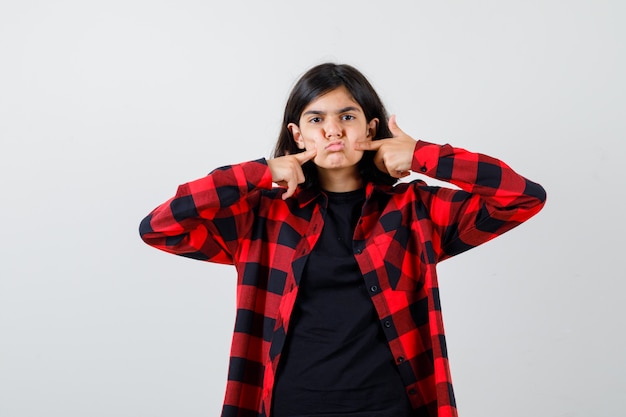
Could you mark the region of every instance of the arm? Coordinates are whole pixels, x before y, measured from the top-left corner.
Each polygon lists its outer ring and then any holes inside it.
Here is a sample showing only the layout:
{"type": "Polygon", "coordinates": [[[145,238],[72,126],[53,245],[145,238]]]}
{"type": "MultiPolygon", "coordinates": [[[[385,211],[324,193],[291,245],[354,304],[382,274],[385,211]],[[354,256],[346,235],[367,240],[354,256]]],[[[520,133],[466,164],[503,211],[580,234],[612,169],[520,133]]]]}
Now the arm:
{"type": "Polygon", "coordinates": [[[144,242],[156,248],[172,253],[200,260],[232,264],[240,239],[249,230],[254,218],[254,213],[260,194],[254,190],[271,189],[273,182],[286,187],[286,191],[281,195],[284,200],[295,193],[298,184],[304,182],[304,175],[300,166],[315,156],[316,152],[312,150],[293,155],[284,156],[267,161],[263,159],[219,168],[202,178],[179,186],[176,195],[153,210],[140,224],[139,232],[144,242]]]}
{"type": "Polygon", "coordinates": [[[488,241],[520,224],[540,211],[545,203],[546,193],[542,187],[518,174],[503,162],[489,156],[446,145],[438,145],[422,141],[416,141],[400,130],[392,116],[389,123],[393,138],[358,144],[360,149],[376,151],[375,162],[379,168],[398,178],[406,176],[409,169],[442,181],[446,181],[458,186],[461,190],[424,186],[422,182],[415,183],[434,228],[441,240],[437,246],[439,261],[488,241]]]}
{"type": "Polygon", "coordinates": [[[422,187],[424,201],[428,208],[432,222],[441,237],[439,260],[445,259],[486,242],[510,230],[538,213],[545,204],[546,196],[545,190],[539,185],[518,174],[505,163],[495,158],[448,145],[437,145],[419,140],[415,147],[412,164],[412,170],[442,181],[448,181],[462,190],[434,187],[422,187]]]}
{"type": "Polygon", "coordinates": [[[244,231],[248,229],[252,219],[251,212],[253,206],[249,199],[255,189],[270,189],[272,185],[272,177],[265,160],[260,160],[219,168],[202,178],[179,186],[175,196],[157,207],[142,221],[139,228],[140,236],[147,244],[164,251],[196,259],[222,263],[232,263],[238,239],[244,231]]]}

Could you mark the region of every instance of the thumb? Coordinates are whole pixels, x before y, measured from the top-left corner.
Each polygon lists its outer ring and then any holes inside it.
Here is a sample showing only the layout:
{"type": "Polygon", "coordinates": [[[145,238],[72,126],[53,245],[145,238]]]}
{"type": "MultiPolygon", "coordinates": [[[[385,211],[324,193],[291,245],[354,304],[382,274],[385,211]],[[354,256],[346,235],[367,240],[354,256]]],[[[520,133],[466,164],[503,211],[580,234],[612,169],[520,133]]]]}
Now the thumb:
{"type": "Polygon", "coordinates": [[[405,133],[399,128],[397,122],[395,113],[394,115],[391,115],[388,122],[388,126],[394,138],[395,137],[399,136],[405,133]]]}

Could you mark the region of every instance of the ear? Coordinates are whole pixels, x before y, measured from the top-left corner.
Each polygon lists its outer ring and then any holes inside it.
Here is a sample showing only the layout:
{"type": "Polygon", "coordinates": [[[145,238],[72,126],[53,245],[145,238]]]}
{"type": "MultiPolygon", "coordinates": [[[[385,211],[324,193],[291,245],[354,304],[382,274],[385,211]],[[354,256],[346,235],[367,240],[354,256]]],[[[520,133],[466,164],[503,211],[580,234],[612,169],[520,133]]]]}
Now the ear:
{"type": "Polygon", "coordinates": [[[289,123],[287,126],[293,137],[296,144],[299,149],[305,149],[305,147],[301,132],[297,124],[293,123],[289,123]]]}
{"type": "Polygon", "coordinates": [[[376,135],[378,124],[379,122],[378,118],[374,118],[368,123],[367,132],[367,137],[373,139],[376,135]]]}

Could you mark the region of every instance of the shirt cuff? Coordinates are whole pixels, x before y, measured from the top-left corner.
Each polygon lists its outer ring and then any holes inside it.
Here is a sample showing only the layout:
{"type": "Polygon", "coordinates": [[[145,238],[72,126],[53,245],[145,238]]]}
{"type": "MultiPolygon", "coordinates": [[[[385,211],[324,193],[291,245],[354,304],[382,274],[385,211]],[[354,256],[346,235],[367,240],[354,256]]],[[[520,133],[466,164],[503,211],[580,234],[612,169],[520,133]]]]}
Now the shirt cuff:
{"type": "Polygon", "coordinates": [[[414,149],[413,160],[411,170],[431,177],[436,173],[438,163],[441,149],[440,145],[420,140],[419,139],[414,149]]]}

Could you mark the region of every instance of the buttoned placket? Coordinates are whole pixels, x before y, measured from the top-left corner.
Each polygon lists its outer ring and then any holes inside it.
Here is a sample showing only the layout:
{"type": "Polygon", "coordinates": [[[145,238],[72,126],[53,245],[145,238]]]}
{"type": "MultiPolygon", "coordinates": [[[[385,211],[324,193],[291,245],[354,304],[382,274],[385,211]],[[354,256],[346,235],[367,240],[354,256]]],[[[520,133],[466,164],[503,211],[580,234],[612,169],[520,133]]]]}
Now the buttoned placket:
{"type": "MultiPolygon", "coordinates": [[[[363,274],[364,281],[367,288],[369,288],[369,294],[378,316],[390,350],[395,360],[396,365],[401,367],[405,362],[405,353],[394,349],[388,341],[392,339],[396,332],[394,324],[390,317],[389,310],[380,289],[380,279],[377,274],[369,273],[371,274],[363,274]],[[378,302],[384,304],[387,311],[381,312],[374,298],[379,296],[378,302]]],[[[366,240],[354,240],[353,245],[355,258],[361,269],[362,273],[364,269],[373,271],[376,269],[371,266],[372,262],[365,250],[366,240]],[[363,268],[361,263],[371,265],[363,268]]],[[[404,383],[407,394],[412,397],[418,393],[414,383],[406,381],[402,373],[399,369],[400,376],[404,383]]],[[[369,236],[368,230],[363,230],[364,224],[362,216],[357,223],[357,230],[355,230],[355,236],[369,236]]],[[[367,204],[367,195],[365,205],[367,204]]]]}

